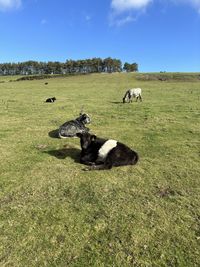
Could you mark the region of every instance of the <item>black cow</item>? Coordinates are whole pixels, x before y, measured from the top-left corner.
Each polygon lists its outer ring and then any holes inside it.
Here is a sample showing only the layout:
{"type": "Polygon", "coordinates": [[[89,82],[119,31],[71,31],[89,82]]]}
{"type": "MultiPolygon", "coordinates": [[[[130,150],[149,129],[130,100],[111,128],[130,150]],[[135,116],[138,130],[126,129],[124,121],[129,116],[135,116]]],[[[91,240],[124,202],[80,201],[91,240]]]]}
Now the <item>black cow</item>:
{"type": "Polygon", "coordinates": [[[51,103],[55,102],[56,98],[57,97],[54,97],[46,99],[45,103],[46,102],[51,103]]]}
{"type": "Polygon", "coordinates": [[[86,170],[95,170],[110,169],[114,166],[119,166],[132,165],[136,164],[139,158],[138,154],[132,150],[124,144],[119,142],[115,140],[97,138],[96,135],[92,135],[88,133],[78,133],[77,135],[80,139],[81,148],[82,148],[80,159],[80,163],[91,166],[86,170]]]}

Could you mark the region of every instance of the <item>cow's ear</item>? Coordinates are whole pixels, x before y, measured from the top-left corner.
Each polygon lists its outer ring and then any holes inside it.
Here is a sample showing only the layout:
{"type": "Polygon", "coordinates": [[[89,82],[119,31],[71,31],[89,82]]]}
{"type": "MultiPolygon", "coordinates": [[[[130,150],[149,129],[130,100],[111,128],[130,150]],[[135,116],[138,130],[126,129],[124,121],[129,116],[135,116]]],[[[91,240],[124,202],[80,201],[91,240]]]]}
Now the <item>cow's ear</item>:
{"type": "Polygon", "coordinates": [[[94,140],[98,137],[96,135],[91,135],[91,140],[94,140]]]}

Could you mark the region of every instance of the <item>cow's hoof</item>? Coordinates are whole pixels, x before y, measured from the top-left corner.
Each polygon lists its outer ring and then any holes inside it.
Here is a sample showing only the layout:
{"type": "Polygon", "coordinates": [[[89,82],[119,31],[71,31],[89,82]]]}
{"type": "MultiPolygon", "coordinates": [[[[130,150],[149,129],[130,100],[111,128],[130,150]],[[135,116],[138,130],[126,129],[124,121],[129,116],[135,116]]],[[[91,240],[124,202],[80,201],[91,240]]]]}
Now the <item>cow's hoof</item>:
{"type": "Polygon", "coordinates": [[[87,171],[95,170],[96,169],[96,165],[93,163],[92,165],[87,167],[82,170],[87,171]]]}
{"type": "Polygon", "coordinates": [[[85,168],[81,169],[84,171],[90,171],[91,169],[91,167],[87,167],[85,168]]]}

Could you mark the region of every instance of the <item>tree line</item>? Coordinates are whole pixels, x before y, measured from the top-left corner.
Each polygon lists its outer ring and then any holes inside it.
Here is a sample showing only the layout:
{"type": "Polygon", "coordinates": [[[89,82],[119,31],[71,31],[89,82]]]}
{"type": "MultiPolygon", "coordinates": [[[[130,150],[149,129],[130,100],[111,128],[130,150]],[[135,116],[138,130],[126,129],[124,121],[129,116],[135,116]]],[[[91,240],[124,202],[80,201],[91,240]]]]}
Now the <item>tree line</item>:
{"type": "Polygon", "coordinates": [[[41,74],[58,74],[91,73],[99,73],[104,72],[108,73],[126,71],[128,72],[133,71],[138,71],[138,64],[134,63],[130,64],[126,62],[123,66],[121,60],[109,57],[104,59],[98,58],[87,59],[81,60],[74,60],[70,59],[63,63],[58,61],[52,62],[53,61],[47,62],[30,61],[15,63],[0,63],[0,75],[32,75],[41,74]]]}

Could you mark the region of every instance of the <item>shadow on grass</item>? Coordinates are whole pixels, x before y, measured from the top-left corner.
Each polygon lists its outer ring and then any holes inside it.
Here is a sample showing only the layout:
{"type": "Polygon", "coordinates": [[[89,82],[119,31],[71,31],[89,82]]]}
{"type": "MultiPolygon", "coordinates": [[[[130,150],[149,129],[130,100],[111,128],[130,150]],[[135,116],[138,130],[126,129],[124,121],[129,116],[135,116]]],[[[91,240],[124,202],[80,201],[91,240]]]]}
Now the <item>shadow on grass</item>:
{"type": "Polygon", "coordinates": [[[80,162],[79,158],[80,160],[80,152],[82,151],[76,148],[61,148],[63,149],[53,150],[45,151],[42,153],[46,153],[59,159],[64,159],[68,157],[72,158],[75,162],[79,163],[80,162]]]}
{"type": "Polygon", "coordinates": [[[48,133],[48,135],[52,138],[59,138],[58,132],[59,134],[59,129],[55,129],[57,130],[53,130],[48,133]]]}
{"type": "Polygon", "coordinates": [[[121,101],[112,101],[109,103],[116,104],[123,104],[123,102],[121,101]]]}

